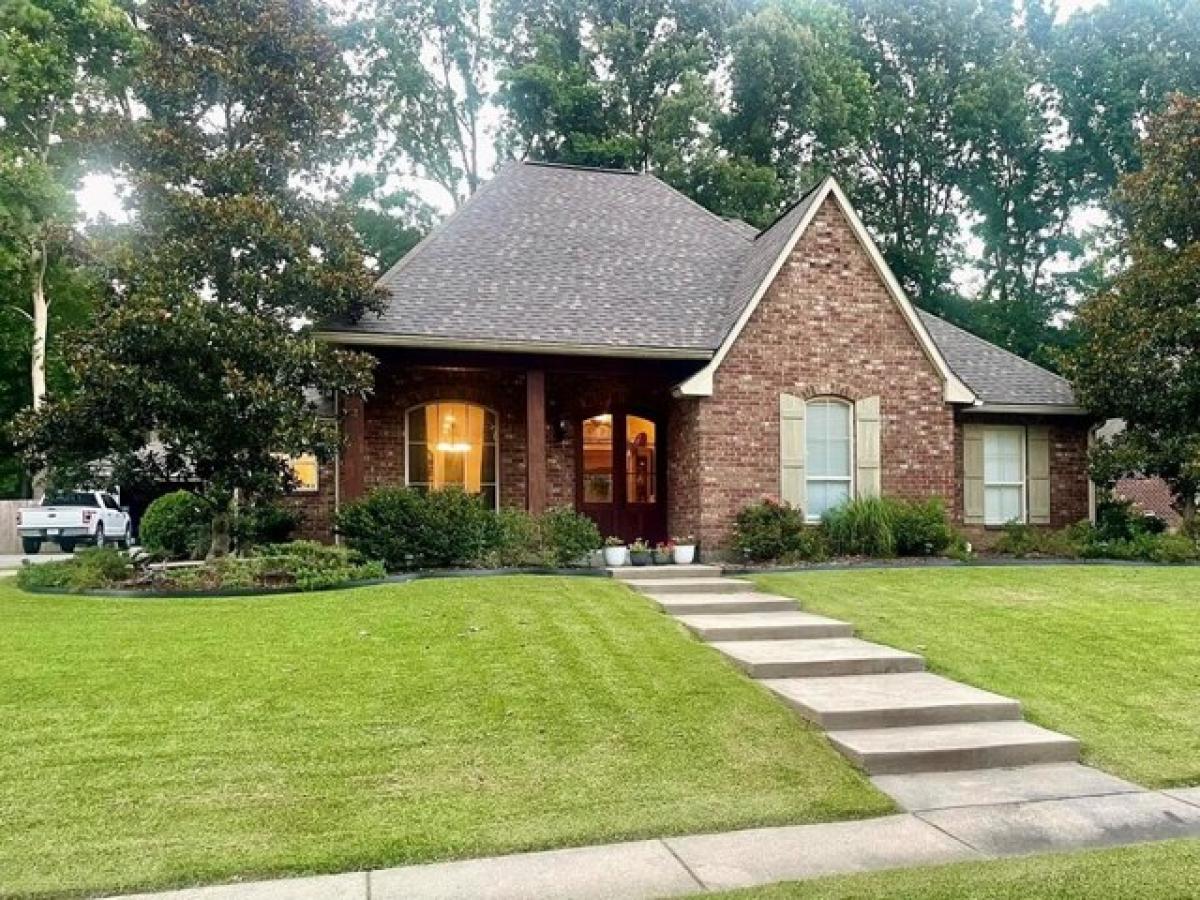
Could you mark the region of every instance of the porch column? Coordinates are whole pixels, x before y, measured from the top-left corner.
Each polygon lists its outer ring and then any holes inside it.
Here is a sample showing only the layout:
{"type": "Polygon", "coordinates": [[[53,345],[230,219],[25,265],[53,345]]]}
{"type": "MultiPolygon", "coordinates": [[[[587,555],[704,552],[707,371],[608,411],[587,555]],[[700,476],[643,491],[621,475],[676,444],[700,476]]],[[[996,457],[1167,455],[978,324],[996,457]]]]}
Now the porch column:
{"type": "Polygon", "coordinates": [[[542,513],[546,505],[546,445],[545,434],[546,414],[544,370],[527,370],[526,378],[527,511],[535,515],[542,513]]]}
{"type": "Polygon", "coordinates": [[[340,463],[340,495],[342,500],[349,501],[360,498],[364,492],[365,438],[364,405],[362,397],[352,396],[342,397],[342,424],[344,439],[340,463]]]}

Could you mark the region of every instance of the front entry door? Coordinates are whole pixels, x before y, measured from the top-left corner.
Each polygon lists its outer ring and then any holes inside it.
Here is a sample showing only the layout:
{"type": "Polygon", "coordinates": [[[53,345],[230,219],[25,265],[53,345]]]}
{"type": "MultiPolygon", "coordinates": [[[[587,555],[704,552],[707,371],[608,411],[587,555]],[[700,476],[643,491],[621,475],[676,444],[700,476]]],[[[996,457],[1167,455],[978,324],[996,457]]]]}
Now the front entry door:
{"type": "Polygon", "coordinates": [[[646,412],[615,408],[583,417],[578,428],[580,452],[577,456],[577,508],[595,520],[605,537],[615,535],[628,542],[641,538],[653,543],[666,540],[664,430],[658,417],[646,412]]]}

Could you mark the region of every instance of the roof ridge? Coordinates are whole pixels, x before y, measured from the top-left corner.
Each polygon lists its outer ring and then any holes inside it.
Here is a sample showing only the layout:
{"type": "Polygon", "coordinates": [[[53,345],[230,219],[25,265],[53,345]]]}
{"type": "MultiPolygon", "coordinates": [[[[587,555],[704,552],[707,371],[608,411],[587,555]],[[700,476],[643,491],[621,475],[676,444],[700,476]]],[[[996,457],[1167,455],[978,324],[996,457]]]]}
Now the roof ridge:
{"type": "Polygon", "coordinates": [[[795,200],[789,204],[767,225],[763,228],[755,235],[754,240],[758,240],[759,237],[765,235],[784,219],[795,209],[802,204],[832,176],[828,175],[819,180],[795,200]]]}
{"type": "Polygon", "coordinates": [[[646,174],[633,169],[596,166],[549,161],[525,159],[518,162],[522,165],[546,168],[556,168],[570,170],[586,171],[607,174],[631,175],[636,176],[646,174]]]}
{"type": "Polygon", "coordinates": [[[919,307],[916,308],[921,316],[935,319],[939,322],[967,336],[973,340],[983,344],[1020,362],[1037,369],[1061,381],[1070,386],[1070,381],[1061,375],[1046,368],[1010,350],[984,338],[967,329],[960,326],[941,316],[919,307]]]}

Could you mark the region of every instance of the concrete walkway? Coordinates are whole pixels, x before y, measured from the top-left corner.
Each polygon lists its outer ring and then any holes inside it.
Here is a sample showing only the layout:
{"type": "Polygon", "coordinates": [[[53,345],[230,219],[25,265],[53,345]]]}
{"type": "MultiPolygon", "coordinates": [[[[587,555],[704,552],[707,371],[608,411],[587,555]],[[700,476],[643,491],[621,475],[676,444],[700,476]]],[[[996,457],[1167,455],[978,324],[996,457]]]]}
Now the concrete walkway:
{"type": "Polygon", "coordinates": [[[1200,836],[1200,788],[1155,792],[1076,763],[1078,742],[1021,721],[1019,702],[925,673],[922,657],[856,639],[850,624],[801,612],[790,599],[754,593],[749,584],[722,577],[716,568],[677,567],[614,571],[774,692],[799,713],[829,731],[832,744],[871,775],[876,787],[893,797],[905,813],[875,819],[676,837],[327,876],[205,887],[138,897],[162,900],[582,900],[673,897],[822,876],[1200,836]]]}

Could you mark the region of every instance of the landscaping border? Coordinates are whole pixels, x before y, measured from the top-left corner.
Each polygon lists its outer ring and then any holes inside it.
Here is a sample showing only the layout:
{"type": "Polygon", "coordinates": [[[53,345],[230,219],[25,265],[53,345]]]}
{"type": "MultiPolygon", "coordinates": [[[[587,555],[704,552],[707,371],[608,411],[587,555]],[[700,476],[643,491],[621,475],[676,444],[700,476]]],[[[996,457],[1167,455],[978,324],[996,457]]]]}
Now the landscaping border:
{"type": "Polygon", "coordinates": [[[92,589],[79,591],[57,588],[34,588],[18,587],[22,592],[37,595],[86,597],[124,599],[210,599],[248,597],[263,597],[290,594],[312,594],[429,579],[466,577],[529,576],[586,577],[611,577],[606,569],[593,567],[570,568],[566,567],[522,567],[509,569],[435,569],[390,575],[382,579],[359,580],[320,588],[302,589],[292,586],[272,588],[234,588],[208,591],[112,589],[92,589]]]}
{"type": "Polygon", "coordinates": [[[935,558],[916,557],[890,560],[856,560],[834,561],[786,566],[754,566],[726,564],[722,567],[723,574],[733,576],[801,573],[813,571],[837,571],[881,569],[966,568],[1041,566],[1093,566],[1098,565],[1132,567],[1178,568],[1200,567],[1200,561],[1168,563],[1145,560],[1129,560],[1102,558],[1038,557],[1034,558],[994,557],[966,560],[939,557],[935,558]]]}

